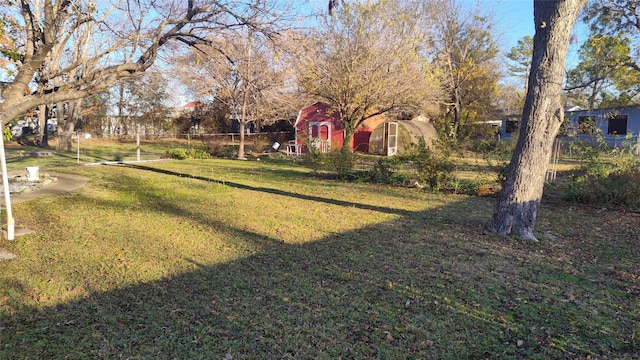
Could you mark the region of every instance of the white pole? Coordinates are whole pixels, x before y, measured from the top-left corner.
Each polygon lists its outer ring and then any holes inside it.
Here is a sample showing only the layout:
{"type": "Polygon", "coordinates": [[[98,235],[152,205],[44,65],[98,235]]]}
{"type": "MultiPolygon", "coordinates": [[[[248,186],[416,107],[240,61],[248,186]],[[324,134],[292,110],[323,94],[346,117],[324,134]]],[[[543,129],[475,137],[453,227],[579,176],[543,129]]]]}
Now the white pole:
{"type": "Polygon", "coordinates": [[[8,178],[6,160],[5,150],[4,145],[4,136],[0,141],[0,166],[2,173],[2,178],[4,195],[7,215],[7,227],[6,236],[7,240],[14,240],[15,221],[12,215],[12,211],[8,178]]]}

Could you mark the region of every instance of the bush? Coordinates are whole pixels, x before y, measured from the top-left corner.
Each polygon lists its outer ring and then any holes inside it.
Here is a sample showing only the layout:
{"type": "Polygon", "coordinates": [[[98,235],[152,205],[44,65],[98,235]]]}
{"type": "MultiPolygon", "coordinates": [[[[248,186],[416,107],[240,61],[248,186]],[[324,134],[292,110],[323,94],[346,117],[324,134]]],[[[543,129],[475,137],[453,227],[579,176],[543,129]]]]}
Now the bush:
{"type": "Polygon", "coordinates": [[[329,171],[334,172],[341,179],[345,179],[349,178],[354,169],[357,158],[356,154],[350,151],[341,151],[336,149],[331,151],[327,154],[327,162],[329,167],[329,171]]]}
{"type": "Polygon", "coordinates": [[[631,159],[625,162],[608,163],[604,161],[594,161],[584,164],[576,173],[569,177],[567,182],[558,186],[564,200],[590,205],[621,207],[630,210],[640,210],[640,189],[637,185],[640,181],[640,162],[636,159],[631,159]]]}
{"type": "Polygon", "coordinates": [[[312,170],[312,172],[316,172],[327,169],[326,160],[326,155],[314,148],[310,148],[309,151],[303,159],[302,164],[312,170]]]}
{"type": "Polygon", "coordinates": [[[333,149],[327,153],[322,153],[312,146],[302,163],[314,172],[325,171],[335,174],[340,179],[355,179],[368,182],[395,185],[403,185],[417,182],[433,191],[437,191],[445,189],[456,191],[458,187],[455,180],[454,172],[456,167],[450,156],[450,150],[438,150],[438,144],[434,144],[434,149],[427,149],[424,139],[400,155],[393,157],[384,157],[377,160],[370,171],[353,172],[357,161],[357,155],[349,151],[343,152],[337,149],[333,149]],[[399,173],[398,168],[405,163],[411,165],[416,171],[416,176],[409,181],[409,176],[399,173]]]}
{"type": "Polygon", "coordinates": [[[433,191],[438,191],[450,184],[456,179],[453,173],[455,169],[455,164],[447,157],[439,155],[427,150],[416,156],[414,162],[421,180],[425,182],[433,191]]]}
{"type": "Polygon", "coordinates": [[[365,173],[363,180],[367,182],[394,185],[403,185],[406,181],[405,177],[398,174],[394,167],[398,165],[398,160],[395,156],[390,158],[381,158],[376,162],[371,170],[365,173]]]}
{"type": "Polygon", "coordinates": [[[200,149],[192,148],[188,150],[182,149],[172,149],[166,151],[166,157],[180,160],[191,159],[207,159],[211,158],[211,154],[205,149],[200,149]]]}
{"type": "Polygon", "coordinates": [[[493,150],[485,154],[484,152],[485,158],[494,158],[499,160],[508,161],[510,160],[513,154],[516,144],[516,140],[512,138],[511,140],[506,140],[498,142],[493,150]]]}
{"type": "Polygon", "coordinates": [[[212,140],[206,143],[206,147],[209,154],[213,156],[222,158],[231,157],[232,152],[233,150],[230,146],[226,146],[222,141],[216,140],[212,140]]]}
{"type": "Polygon", "coordinates": [[[482,137],[484,138],[479,138],[469,141],[468,147],[471,151],[482,154],[490,154],[495,153],[498,148],[499,141],[495,138],[487,137],[482,137]]]}
{"type": "Polygon", "coordinates": [[[413,164],[417,172],[418,180],[426,184],[431,190],[436,191],[444,189],[449,189],[453,190],[457,188],[455,178],[454,172],[456,168],[455,163],[451,160],[450,153],[447,147],[442,147],[436,142],[433,149],[425,148],[423,144],[419,144],[411,149],[407,152],[399,157],[399,161],[407,161],[413,164]]]}
{"type": "Polygon", "coordinates": [[[632,147],[628,146],[612,149],[606,146],[606,142],[600,140],[597,147],[583,142],[576,142],[571,145],[573,154],[581,161],[581,167],[570,176],[566,182],[555,185],[554,190],[559,192],[561,197],[566,200],[589,205],[608,206],[619,207],[632,210],[640,210],[640,189],[637,185],[640,181],[640,160],[632,154],[632,147]]]}
{"type": "Polygon", "coordinates": [[[573,181],[566,184],[562,190],[564,199],[575,202],[590,205],[608,206],[619,207],[631,210],[640,210],[640,189],[637,185],[640,181],[640,170],[637,168],[633,169],[619,169],[609,173],[604,176],[586,176],[576,177],[573,181]]]}
{"type": "Polygon", "coordinates": [[[271,150],[270,149],[272,144],[267,136],[263,135],[264,134],[259,134],[253,138],[253,146],[256,152],[260,153],[271,150]]]}
{"type": "Polygon", "coordinates": [[[331,151],[327,153],[323,153],[311,146],[309,152],[305,158],[303,164],[315,172],[322,171],[326,171],[330,173],[336,174],[339,179],[346,179],[351,177],[358,156],[350,151],[342,151],[336,148],[331,149],[331,151]]]}
{"type": "Polygon", "coordinates": [[[500,184],[501,184],[506,180],[509,167],[509,162],[501,161],[497,161],[495,162],[488,159],[487,160],[486,159],[487,163],[489,169],[495,172],[496,176],[495,177],[495,181],[500,184]]]}
{"type": "Polygon", "coordinates": [[[209,159],[211,158],[211,154],[205,149],[197,148],[191,148],[188,153],[188,157],[191,159],[209,159]]]}
{"type": "Polygon", "coordinates": [[[181,160],[183,160],[188,158],[188,156],[185,150],[183,149],[169,149],[171,150],[166,150],[166,157],[181,160]]]}

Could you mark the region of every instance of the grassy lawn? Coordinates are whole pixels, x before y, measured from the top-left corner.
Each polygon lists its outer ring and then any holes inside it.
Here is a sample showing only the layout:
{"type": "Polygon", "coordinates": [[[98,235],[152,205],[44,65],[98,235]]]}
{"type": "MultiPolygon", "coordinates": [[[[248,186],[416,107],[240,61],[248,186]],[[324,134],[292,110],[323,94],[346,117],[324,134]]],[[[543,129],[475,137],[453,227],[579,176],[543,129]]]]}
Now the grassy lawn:
{"type": "MultiPolygon", "coordinates": [[[[156,162],[134,165],[70,167],[63,170],[90,177],[87,186],[69,193],[13,205],[17,224],[35,232],[12,242],[1,240],[0,246],[19,256],[14,260],[0,262],[0,359],[119,358],[238,359],[255,358],[513,359],[586,358],[640,358],[640,215],[552,203],[543,203],[538,224],[540,243],[530,244],[485,233],[494,203],[492,198],[432,194],[419,190],[325,180],[309,177],[307,170],[286,162],[213,160],[156,162]]],[[[22,168],[25,163],[16,161],[11,166],[22,168]]],[[[63,165],[50,158],[50,166],[63,165]]]]}
{"type": "MultiPolygon", "coordinates": [[[[120,161],[137,161],[136,144],[135,140],[121,141],[94,139],[81,139],[78,152],[78,140],[73,140],[73,152],[68,153],[55,151],[57,144],[56,139],[51,139],[49,148],[41,148],[33,146],[23,146],[14,141],[5,144],[8,169],[20,169],[26,166],[38,165],[42,168],[50,168],[92,163],[120,161]],[[44,153],[51,153],[53,156],[36,156],[36,153],[44,153]]],[[[165,156],[167,150],[178,148],[187,148],[189,144],[185,140],[146,141],[142,140],[140,148],[140,160],[158,159],[165,156]]],[[[193,140],[191,145],[198,146],[203,142],[193,140]]]]}

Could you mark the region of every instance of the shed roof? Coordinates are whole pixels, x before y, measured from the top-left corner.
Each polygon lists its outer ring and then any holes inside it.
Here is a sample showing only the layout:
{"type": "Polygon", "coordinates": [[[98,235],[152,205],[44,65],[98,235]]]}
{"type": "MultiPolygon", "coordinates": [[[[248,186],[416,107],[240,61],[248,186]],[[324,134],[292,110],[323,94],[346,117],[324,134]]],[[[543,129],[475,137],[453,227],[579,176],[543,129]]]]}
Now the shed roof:
{"type": "MultiPolygon", "coordinates": [[[[333,121],[340,119],[340,115],[337,110],[330,114],[327,113],[330,111],[330,105],[322,102],[317,102],[314,104],[301,109],[295,124],[296,127],[303,122],[306,123],[314,122],[333,121]]],[[[335,128],[341,128],[340,124],[336,123],[335,128]]]]}

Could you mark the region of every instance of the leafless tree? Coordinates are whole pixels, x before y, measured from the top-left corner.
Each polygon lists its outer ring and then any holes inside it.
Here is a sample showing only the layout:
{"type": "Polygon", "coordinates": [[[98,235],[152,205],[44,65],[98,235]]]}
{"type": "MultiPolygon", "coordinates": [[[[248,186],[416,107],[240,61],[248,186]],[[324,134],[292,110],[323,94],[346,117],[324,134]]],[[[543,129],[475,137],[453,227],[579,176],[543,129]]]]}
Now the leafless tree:
{"type": "Polygon", "coordinates": [[[97,4],[90,1],[19,0],[10,2],[6,12],[15,18],[21,32],[14,43],[17,56],[9,57],[5,51],[0,52],[6,60],[14,61],[15,67],[11,80],[3,92],[3,101],[0,105],[0,123],[5,124],[21,114],[42,104],[59,104],[97,94],[109,88],[118,80],[146,70],[153,65],[162,49],[173,43],[179,43],[191,46],[202,43],[213,33],[241,26],[250,28],[257,32],[270,32],[277,12],[274,7],[277,2],[269,0],[251,0],[244,2],[225,0],[154,1],[150,0],[114,0],[97,4]]]}
{"type": "Polygon", "coordinates": [[[199,94],[226,105],[231,115],[239,124],[240,138],[238,158],[244,159],[244,128],[248,123],[265,124],[286,117],[286,113],[292,111],[290,98],[294,96],[288,85],[286,70],[279,52],[285,51],[281,36],[268,38],[243,28],[241,31],[226,31],[211,39],[211,45],[199,46],[190,54],[178,60],[176,64],[183,64],[182,69],[189,68],[189,73],[183,70],[175,69],[181,76],[182,82],[199,94]],[[187,68],[184,64],[190,64],[187,68]]]}
{"type": "Polygon", "coordinates": [[[419,107],[426,102],[436,98],[440,95],[438,83],[423,55],[424,46],[420,18],[416,16],[415,3],[390,1],[377,2],[352,2],[333,10],[333,16],[323,18],[319,30],[312,32],[298,57],[300,64],[297,73],[301,89],[307,94],[329,104],[333,110],[339,111],[345,130],[345,141],[342,150],[348,149],[349,142],[357,127],[368,118],[398,109],[419,107]]]}

